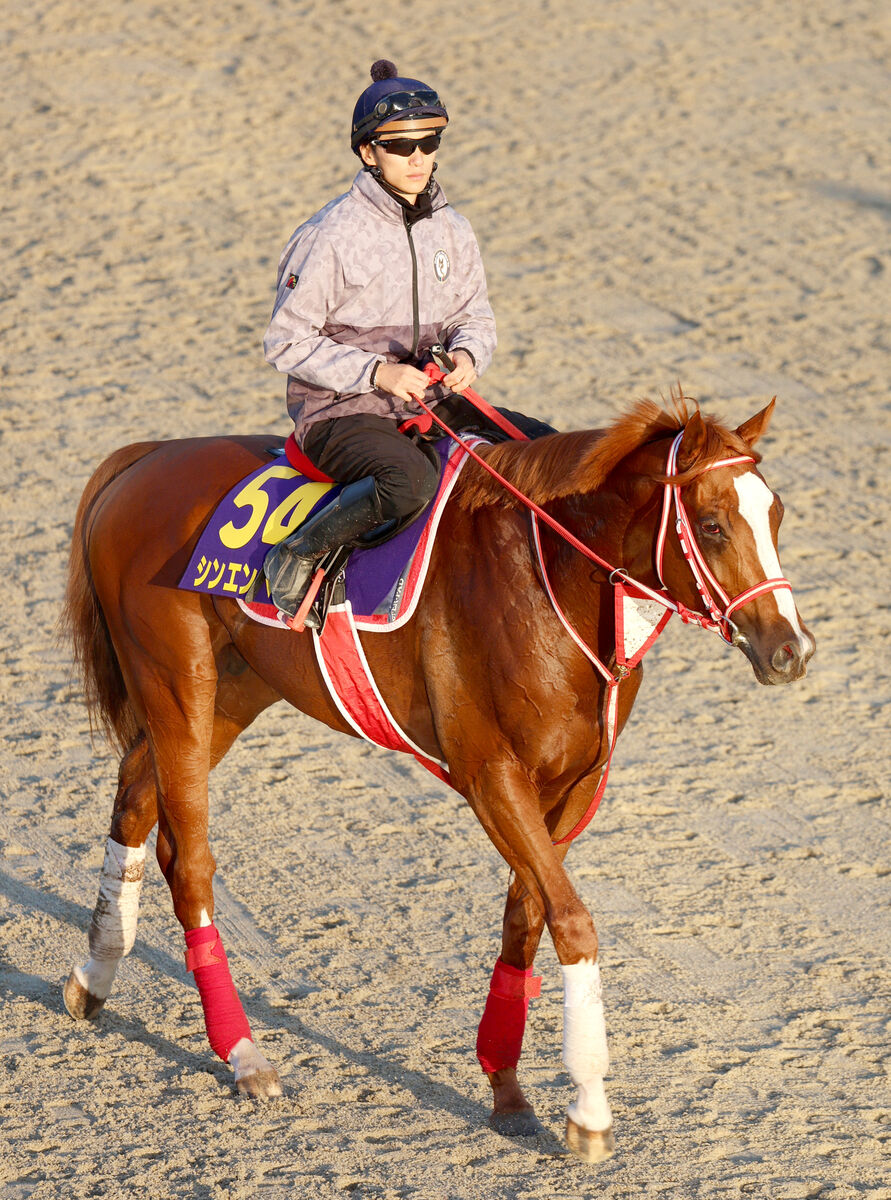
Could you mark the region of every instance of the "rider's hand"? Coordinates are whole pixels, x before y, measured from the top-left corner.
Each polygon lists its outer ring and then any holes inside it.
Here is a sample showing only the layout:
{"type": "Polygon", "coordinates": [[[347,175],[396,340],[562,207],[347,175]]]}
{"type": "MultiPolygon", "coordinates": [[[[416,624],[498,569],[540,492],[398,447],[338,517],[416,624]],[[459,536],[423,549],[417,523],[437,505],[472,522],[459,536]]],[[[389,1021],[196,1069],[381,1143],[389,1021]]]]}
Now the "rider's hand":
{"type": "Polygon", "coordinates": [[[472,385],[477,376],[473,360],[468,352],[459,348],[449,355],[455,364],[454,369],[443,378],[442,383],[453,392],[461,392],[472,385]]]}
{"type": "Polygon", "coordinates": [[[422,399],[430,382],[429,377],[423,372],[409,364],[382,362],[376,369],[374,387],[408,402],[414,399],[422,399]]]}

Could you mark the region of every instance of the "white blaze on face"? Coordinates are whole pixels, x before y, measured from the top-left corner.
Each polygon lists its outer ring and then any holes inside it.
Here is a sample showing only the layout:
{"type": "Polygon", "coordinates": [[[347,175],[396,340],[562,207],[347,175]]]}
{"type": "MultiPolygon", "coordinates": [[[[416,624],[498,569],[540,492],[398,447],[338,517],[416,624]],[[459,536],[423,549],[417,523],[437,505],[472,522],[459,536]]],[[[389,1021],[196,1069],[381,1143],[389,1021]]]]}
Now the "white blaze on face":
{"type": "MultiPolygon", "coordinates": [[[[769,514],[774,497],[764,481],[751,471],[735,478],[734,483],[739,502],[739,516],[748,523],[752,533],[765,580],[781,578],[783,574],[771,532],[769,514]]],[[[798,638],[804,641],[804,636],[796,611],[791,591],[786,588],[779,588],[772,593],[780,613],[789,623],[798,638]]]]}

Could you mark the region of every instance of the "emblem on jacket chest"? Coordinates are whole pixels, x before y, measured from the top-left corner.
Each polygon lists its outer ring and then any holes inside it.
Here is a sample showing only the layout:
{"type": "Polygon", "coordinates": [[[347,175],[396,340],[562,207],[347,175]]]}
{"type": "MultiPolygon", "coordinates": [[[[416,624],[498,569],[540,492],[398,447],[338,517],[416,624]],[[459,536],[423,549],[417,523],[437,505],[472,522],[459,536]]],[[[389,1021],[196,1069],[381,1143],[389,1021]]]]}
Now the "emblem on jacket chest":
{"type": "Polygon", "coordinates": [[[446,251],[441,249],[436,252],[433,259],[434,274],[439,282],[444,282],[448,277],[450,270],[450,261],[446,251]]]}

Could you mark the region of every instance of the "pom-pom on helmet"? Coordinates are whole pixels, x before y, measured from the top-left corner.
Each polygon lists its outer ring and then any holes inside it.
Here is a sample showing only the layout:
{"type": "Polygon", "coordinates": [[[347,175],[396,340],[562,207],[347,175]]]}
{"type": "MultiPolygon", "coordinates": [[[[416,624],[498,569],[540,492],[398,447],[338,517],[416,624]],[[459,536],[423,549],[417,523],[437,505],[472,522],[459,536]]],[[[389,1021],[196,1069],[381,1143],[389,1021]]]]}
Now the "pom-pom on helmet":
{"type": "Polygon", "coordinates": [[[424,117],[448,118],[447,110],[436,92],[421,81],[398,76],[396,66],[388,60],[377,60],[371,68],[372,84],[363,91],[354,108],[351,133],[351,147],[357,155],[359,145],[368,139],[382,125],[395,120],[413,120],[424,117]]]}

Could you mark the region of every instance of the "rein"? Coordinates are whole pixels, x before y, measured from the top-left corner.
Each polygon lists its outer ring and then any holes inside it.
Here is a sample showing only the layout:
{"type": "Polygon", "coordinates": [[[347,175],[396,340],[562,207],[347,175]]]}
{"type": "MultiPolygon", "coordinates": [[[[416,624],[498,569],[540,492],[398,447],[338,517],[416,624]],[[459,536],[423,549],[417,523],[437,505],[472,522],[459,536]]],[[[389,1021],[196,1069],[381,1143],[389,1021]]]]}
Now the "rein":
{"type": "MultiPolygon", "coordinates": [[[[614,573],[614,568],[577,538],[559,522],[513,485],[491,466],[452,430],[444,422],[423,400],[414,400],[440,428],[460,446],[511,494],[554,530],[566,541],[585,556],[610,573],[614,573]]],[[[459,394],[491,420],[517,440],[529,441],[528,436],[522,433],[471,389],[467,388],[459,394]]],[[[425,372],[432,382],[439,382],[446,374],[432,363],[425,366],[425,372]]]]}
{"type": "MultiPolygon", "coordinates": [[[[662,512],[655,553],[656,573],[663,590],[656,590],[632,578],[623,568],[612,566],[500,474],[438,416],[423,400],[415,401],[445,433],[529,510],[538,564],[550,603],[569,636],[604,679],[607,689],[605,703],[607,755],[598,786],[585,814],[568,834],[554,842],[555,846],[572,840],[581,833],[593,817],[604,793],[618,732],[618,688],[659,636],[672,613],[677,613],[684,624],[694,624],[718,634],[728,644],[735,645],[741,635],[729,616],[742,606],[771,591],[792,586],[785,578],[766,579],[730,599],[712,574],[699,547],[681,496],[682,485],[664,483],[662,512]],[[604,664],[577,633],[560,607],[548,576],[541,545],[538,521],[542,521],[570,545],[608,573],[608,582],[614,587],[616,647],[614,671],[604,664]],[[692,610],[668,595],[663,576],[664,551],[672,506],[675,512],[675,527],[683,555],[688,564],[706,612],[692,610]],[[626,655],[625,619],[626,605],[645,605],[649,602],[665,609],[658,621],[648,617],[651,634],[630,656],[626,655]]],[[[460,394],[488,418],[518,440],[530,440],[469,387],[460,394]]],[[[683,428],[671,443],[665,472],[666,478],[676,476],[678,453],[684,432],[683,428]]],[[[755,461],[750,455],[740,455],[707,463],[701,471],[755,461]]],[[[431,362],[424,369],[433,384],[443,379],[445,372],[431,362]]]]}

